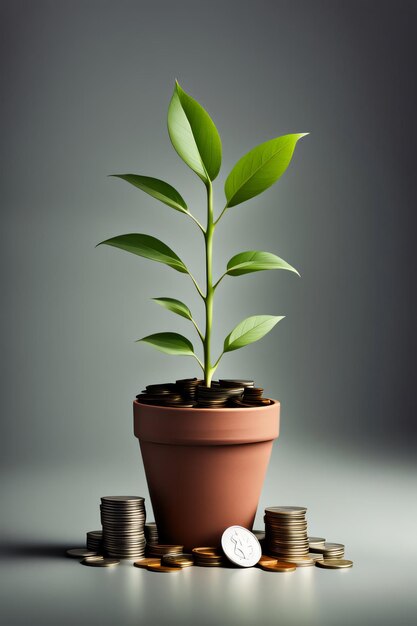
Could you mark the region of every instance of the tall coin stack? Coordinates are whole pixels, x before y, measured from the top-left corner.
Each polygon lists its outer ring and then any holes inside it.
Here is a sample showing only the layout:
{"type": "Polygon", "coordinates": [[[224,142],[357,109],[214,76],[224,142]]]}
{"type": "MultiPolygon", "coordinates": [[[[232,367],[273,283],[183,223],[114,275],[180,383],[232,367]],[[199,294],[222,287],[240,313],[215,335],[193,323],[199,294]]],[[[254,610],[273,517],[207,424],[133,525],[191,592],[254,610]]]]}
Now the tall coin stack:
{"type": "Polygon", "coordinates": [[[306,508],[302,507],[276,506],[278,507],[270,507],[265,509],[265,543],[266,553],[288,561],[304,557],[308,557],[309,551],[309,544],[307,534],[307,522],[305,518],[306,508]]]}
{"type": "Polygon", "coordinates": [[[101,519],[103,530],[103,546],[105,551],[109,556],[117,558],[136,559],[143,557],[145,553],[145,546],[146,542],[145,538],[144,529],[146,514],[144,503],[144,498],[136,496],[109,496],[101,498],[101,519]]]}

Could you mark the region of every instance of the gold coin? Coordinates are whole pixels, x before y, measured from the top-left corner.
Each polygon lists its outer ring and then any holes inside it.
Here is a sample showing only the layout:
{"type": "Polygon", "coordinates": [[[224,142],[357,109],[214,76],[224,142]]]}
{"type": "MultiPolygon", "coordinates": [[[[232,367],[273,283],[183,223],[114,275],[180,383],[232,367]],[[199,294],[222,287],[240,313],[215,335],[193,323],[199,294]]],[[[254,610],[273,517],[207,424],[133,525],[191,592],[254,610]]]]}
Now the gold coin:
{"type": "Polygon", "coordinates": [[[268,556],[263,554],[258,562],[258,565],[265,564],[272,564],[276,563],[278,559],[275,557],[268,556]]]}
{"type": "Polygon", "coordinates": [[[316,561],[316,566],[321,568],[328,569],[338,569],[349,568],[353,566],[353,562],[351,560],[337,559],[325,559],[322,561],[316,561]]]}
{"type": "Polygon", "coordinates": [[[148,565],[161,563],[161,559],[157,558],[143,558],[134,562],[133,565],[136,567],[146,569],[148,565]]]}
{"type": "Polygon", "coordinates": [[[288,562],[290,562],[296,565],[297,566],[313,566],[315,563],[314,559],[311,558],[307,556],[288,556],[287,558],[288,562]]]}
{"type": "Polygon", "coordinates": [[[278,561],[275,563],[259,563],[259,566],[262,570],[270,572],[291,572],[296,570],[296,564],[283,561],[278,561]]]}
{"type": "Polygon", "coordinates": [[[98,557],[87,557],[80,562],[84,565],[94,567],[111,567],[120,564],[120,560],[116,559],[105,558],[97,556],[98,557]]]}
{"type": "Polygon", "coordinates": [[[183,568],[177,567],[170,567],[163,565],[160,563],[156,564],[149,564],[147,567],[148,570],[154,572],[171,573],[175,573],[179,572],[183,568]]]}

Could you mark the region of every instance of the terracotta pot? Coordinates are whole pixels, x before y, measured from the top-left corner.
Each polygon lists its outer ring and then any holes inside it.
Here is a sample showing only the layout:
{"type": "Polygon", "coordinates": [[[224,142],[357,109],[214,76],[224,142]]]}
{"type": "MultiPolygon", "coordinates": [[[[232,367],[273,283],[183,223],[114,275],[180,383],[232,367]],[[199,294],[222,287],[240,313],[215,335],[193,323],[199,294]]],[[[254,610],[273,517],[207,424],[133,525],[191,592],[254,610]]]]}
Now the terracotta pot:
{"type": "Polygon", "coordinates": [[[224,529],[235,524],[251,529],[255,518],[258,502],[270,456],[273,442],[278,437],[280,404],[277,400],[269,406],[249,408],[229,408],[209,409],[164,407],[142,404],[134,400],[134,432],[139,441],[160,543],[179,544],[188,549],[198,546],[218,546],[224,529]]]}

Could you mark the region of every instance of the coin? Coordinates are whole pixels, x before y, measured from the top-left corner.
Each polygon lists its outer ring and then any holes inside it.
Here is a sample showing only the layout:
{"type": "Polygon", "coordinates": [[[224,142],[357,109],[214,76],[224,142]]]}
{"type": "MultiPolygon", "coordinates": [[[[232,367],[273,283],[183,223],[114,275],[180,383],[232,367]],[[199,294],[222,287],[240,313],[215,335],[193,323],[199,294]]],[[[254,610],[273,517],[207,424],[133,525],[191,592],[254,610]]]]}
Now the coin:
{"type": "Polygon", "coordinates": [[[260,563],[259,565],[262,570],[270,572],[292,572],[296,570],[296,565],[292,563],[282,561],[278,561],[275,563],[260,563]]]}
{"type": "Polygon", "coordinates": [[[310,537],[309,535],[308,540],[310,545],[316,545],[316,547],[324,547],[325,542],[326,542],[325,538],[315,537],[310,537]]]}
{"type": "Polygon", "coordinates": [[[328,569],[340,569],[349,568],[353,566],[353,562],[351,560],[337,559],[325,559],[322,561],[316,561],[316,566],[321,568],[328,569]]]}
{"type": "Polygon", "coordinates": [[[231,562],[242,567],[251,567],[259,562],[262,552],[259,542],[255,535],[247,529],[241,526],[235,525],[226,529],[222,534],[221,543],[224,553],[231,562]]]}
{"type": "Polygon", "coordinates": [[[157,564],[149,564],[147,567],[148,570],[153,572],[170,573],[175,573],[179,572],[183,568],[179,567],[170,567],[163,565],[161,563],[157,564]]]}
{"type": "Polygon", "coordinates": [[[161,562],[161,559],[155,558],[141,558],[133,563],[134,566],[138,568],[147,569],[148,564],[149,565],[153,565],[157,564],[161,562]]]}
{"type": "Polygon", "coordinates": [[[75,549],[70,549],[66,551],[66,555],[72,558],[83,558],[93,556],[98,556],[98,552],[90,550],[83,548],[77,548],[75,549]]]}
{"type": "Polygon", "coordinates": [[[116,559],[112,559],[100,557],[87,557],[80,562],[84,565],[94,567],[111,567],[119,564],[120,560],[116,559]]]}
{"type": "Polygon", "coordinates": [[[124,505],[131,504],[135,504],[139,502],[143,503],[144,502],[144,498],[143,497],[135,496],[106,496],[101,498],[102,503],[119,503],[123,501],[124,505]]]}
{"type": "Polygon", "coordinates": [[[162,558],[162,564],[167,566],[176,567],[186,567],[194,565],[194,558],[192,554],[182,553],[173,555],[173,554],[164,555],[162,558]]]}
{"type": "Polygon", "coordinates": [[[265,564],[272,564],[277,563],[277,558],[265,555],[262,554],[259,561],[258,560],[258,565],[265,564]]]}
{"type": "Polygon", "coordinates": [[[308,555],[306,556],[292,556],[288,559],[298,567],[300,567],[313,566],[316,562],[312,557],[311,559],[308,555]]]}
{"type": "Polygon", "coordinates": [[[265,509],[265,513],[270,513],[273,515],[286,515],[284,516],[292,515],[290,516],[297,515],[301,515],[305,514],[307,510],[305,507],[293,506],[278,506],[274,507],[269,507],[265,509]]]}
{"type": "Polygon", "coordinates": [[[220,551],[219,548],[213,547],[197,547],[193,549],[192,548],[192,553],[200,557],[206,557],[210,558],[217,557],[223,557],[223,552],[220,551]]]}

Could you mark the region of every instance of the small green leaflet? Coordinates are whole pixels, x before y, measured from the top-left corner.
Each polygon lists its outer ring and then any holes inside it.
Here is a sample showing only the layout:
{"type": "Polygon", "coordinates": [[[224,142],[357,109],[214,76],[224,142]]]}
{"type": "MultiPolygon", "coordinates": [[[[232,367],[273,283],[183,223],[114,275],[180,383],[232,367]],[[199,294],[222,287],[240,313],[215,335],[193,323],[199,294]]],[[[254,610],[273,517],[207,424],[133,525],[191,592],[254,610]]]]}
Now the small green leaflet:
{"type": "Polygon", "coordinates": [[[168,131],[173,147],[186,164],[205,182],[216,179],[220,169],[222,149],[220,136],[211,118],[201,105],[184,91],[176,81],[175,87],[168,111],[168,131]]]}
{"type": "Polygon", "coordinates": [[[153,298],[153,300],[168,310],[181,316],[187,319],[192,320],[192,315],[190,310],[185,304],[178,300],[171,298],[164,297],[160,298],[153,298]]]}
{"type": "Polygon", "coordinates": [[[148,235],[136,233],[132,233],[114,237],[99,243],[98,245],[106,244],[126,251],[151,260],[163,263],[182,273],[188,273],[188,269],[179,257],[166,245],[158,239],[148,235]]]}
{"type": "Polygon", "coordinates": [[[167,354],[187,356],[194,356],[194,351],[192,343],[187,338],[180,334],[171,332],[163,332],[150,335],[137,340],[139,342],[144,342],[150,344],[158,350],[167,354]]]}
{"type": "Polygon", "coordinates": [[[284,316],[259,315],[247,318],[238,324],[226,338],[224,341],[224,352],[229,352],[243,347],[256,341],[257,341],[267,334],[284,316]]]}
{"type": "Polygon", "coordinates": [[[230,259],[227,265],[227,274],[231,276],[238,276],[249,273],[258,271],[280,269],[291,271],[299,275],[297,270],[282,259],[272,253],[260,251],[248,251],[244,252],[241,252],[230,259]]]}
{"type": "Polygon", "coordinates": [[[182,197],[176,189],[167,183],[156,178],[132,174],[116,174],[111,176],[124,180],[171,207],[181,212],[187,212],[188,210],[186,203],[182,197]]]}
{"type": "Polygon", "coordinates": [[[225,185],[225,193],[227,201],[227,207],[231,207],[241,203],[263,192],[279,179],[290,163],[297,141],[309,133],[300,133],[296,134],[290,134],[276,138],[261,144],[250,151],[238,161],[227,178],[225,185]]]}

